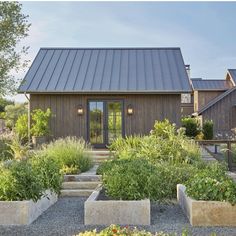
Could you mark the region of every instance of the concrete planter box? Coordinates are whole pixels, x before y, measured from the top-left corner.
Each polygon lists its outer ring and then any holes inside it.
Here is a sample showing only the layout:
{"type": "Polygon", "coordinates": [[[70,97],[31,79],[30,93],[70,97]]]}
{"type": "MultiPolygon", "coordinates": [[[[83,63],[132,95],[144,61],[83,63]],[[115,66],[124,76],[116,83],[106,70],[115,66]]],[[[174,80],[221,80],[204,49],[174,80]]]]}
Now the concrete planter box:
{"type": "Polygon", "coordinates": [[[236,226],[236,205],[232,206],[231,204],[227,202],[211,201],[198,201],[193,199],[189,197],[185,194],[185,189],[186,189],[184,185],[178,184],[177,187],[177,200],[184,212],[187,216],[192,226],[236,226]]]}
{"type": "Polygon", "coordinates": [[[84,217],[84,221],[85,225],[108,225],[112,224],[127,225],[150,225],[150,200],[146,199],[146,200],[131,201],[115,200],[97,200],[101,189],[97,189],[90,196],[85,203],[84,211],[85,211],[84,217]]]}
{"type": "Polygon", "coordinates": [[[33,200],[19,201],[0,201],[0,225],[28,225],[30,224],[35,220],[46,210],[51,206],[57,201],[57,195],[47,190],[46,193],[47,195],[36,202],[31,201],[33,200]]]}

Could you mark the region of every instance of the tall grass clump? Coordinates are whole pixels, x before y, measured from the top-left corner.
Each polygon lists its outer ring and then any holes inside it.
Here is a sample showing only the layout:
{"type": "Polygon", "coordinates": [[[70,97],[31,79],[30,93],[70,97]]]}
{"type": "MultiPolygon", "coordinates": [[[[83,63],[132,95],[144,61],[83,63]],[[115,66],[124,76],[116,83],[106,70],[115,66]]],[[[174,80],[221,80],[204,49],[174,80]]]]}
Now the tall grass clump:
{"type": "Polygon", "coordinates": [[[84,140],[79,138],[73,137],[68,137],[64,138],[61,138],[50,143],[42,148],[41,153],[51,158],[60,164],[62,172],[65,174],[75,174],[77,173],[86,171],[91,167],[92,163],[90,153],[89,154],[90,147],[84,140]]]}

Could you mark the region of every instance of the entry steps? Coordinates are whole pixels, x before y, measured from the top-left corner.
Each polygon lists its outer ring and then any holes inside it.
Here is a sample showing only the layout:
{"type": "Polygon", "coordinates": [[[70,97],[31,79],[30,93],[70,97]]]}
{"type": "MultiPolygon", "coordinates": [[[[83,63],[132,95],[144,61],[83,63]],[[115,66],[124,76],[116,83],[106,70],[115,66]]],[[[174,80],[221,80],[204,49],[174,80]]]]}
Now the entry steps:
{"type": "Polygon", "coordinates": [[[107,150],[101,150],[98,149],[90,151],[93,161],[94,164],[99,164],[103,162],[104,161],[108,160],[113,159],[114,155],[114,153],[106,149],[107,150]]]}
{"type": "Polygon", "coordinates": [[[86,197],[90,196],[93,191],[100,185],[102,184],[102,180],[101,175],[96,175],[96,170],[98,166],[99,165],[94,165],[89,171],[82,173],[78,175],[65,175],[64,177],[64,181],[62,184],[61,196],[64,197],[86,197]]]}

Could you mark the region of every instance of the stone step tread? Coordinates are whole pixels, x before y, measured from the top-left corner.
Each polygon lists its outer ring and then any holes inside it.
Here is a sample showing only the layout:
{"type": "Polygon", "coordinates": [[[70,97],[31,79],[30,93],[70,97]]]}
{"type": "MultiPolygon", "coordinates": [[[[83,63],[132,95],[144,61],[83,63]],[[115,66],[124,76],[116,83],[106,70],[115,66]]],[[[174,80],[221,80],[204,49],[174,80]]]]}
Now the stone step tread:
{"type": "Polygon", "coordinates": [[[64,181],[67,182],[90,182],[101,181],[102,177],[101,175],[88,175],[85,174],[81,175],[65,175],[64,177],[64,181]]]}
{"type": "Polygon", "coordinates": [[[100,181],[98,182],[99,181],[95,182],[84,182],[80,181],[82,182],[63,182],[62,185],[62,189],[94,189],[100,184],[102,183],[100,181]]]}
{"type": "Polygon", "coordinates": [[[85,189],[81,190],[75,189],[68,189],[70,190],[66,189],[68,190],[61,190],[61,195],[59,196],[70,197],[77,197],[81,196],[82,198],[82,196],[87,197],[85,196],[90,196],[91,194],[94,190],[95,189],[85,189]]]}

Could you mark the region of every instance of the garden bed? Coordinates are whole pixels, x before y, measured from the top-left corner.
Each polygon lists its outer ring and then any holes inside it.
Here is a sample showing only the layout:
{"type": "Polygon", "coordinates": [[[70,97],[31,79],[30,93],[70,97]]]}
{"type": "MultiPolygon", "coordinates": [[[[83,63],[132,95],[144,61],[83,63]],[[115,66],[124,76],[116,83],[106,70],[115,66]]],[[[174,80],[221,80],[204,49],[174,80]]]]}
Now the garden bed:
{"type": "Polygon", "coordinates": [[[29,225],[35,220],[45,211],[57,201],[57,195],[48,190],[47,189],[46,194],[46,195],[36,202],[31,201],[33,200],[17,201],[0,201],[0,225],[29,225]]]}
{"type": "Polygon", "coordinates": [[[150,225],[150,199],[129,201],[118,200],[114,200],[106,199],[103,193],[101,187],[92,193],[85,203],[84,212],[84,221],[85,225],[108,225],[112,224],[127,225],[150,225]]]}
{"type": "Polygon", "coordinates": [[[213,201],[198,201],[191,198],[186,195],[185,190],[186,189],[184,185],[178,184],[177,187],[177,196],[178,202],[184,212],[188,218],[192,226],[236,226],[236,205],[234,205],[234,206],[227,202],[213,201]]]}

